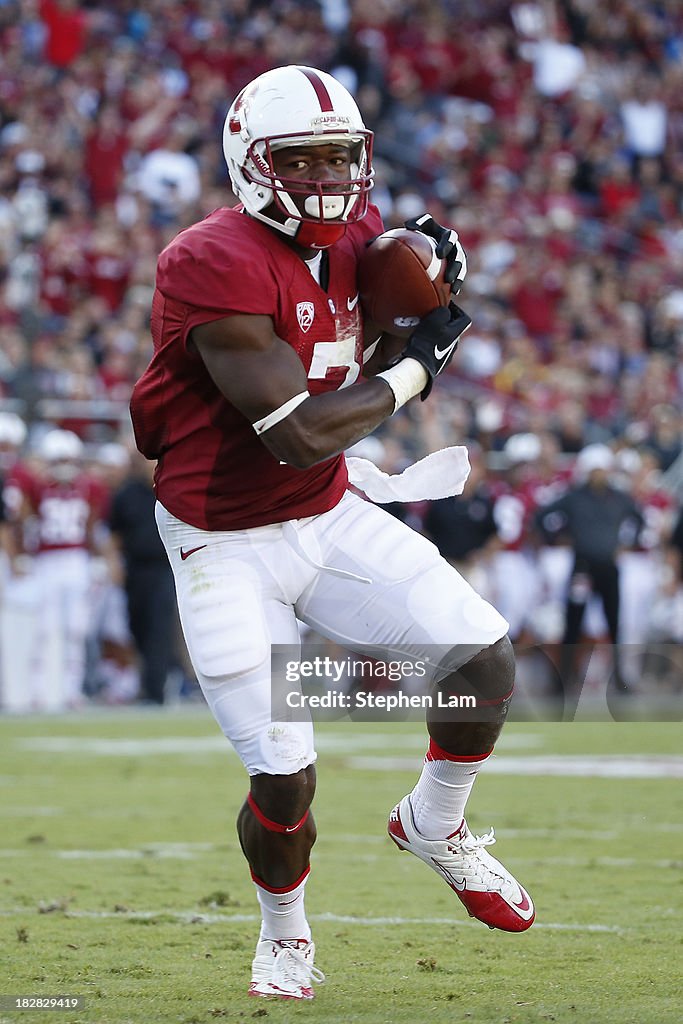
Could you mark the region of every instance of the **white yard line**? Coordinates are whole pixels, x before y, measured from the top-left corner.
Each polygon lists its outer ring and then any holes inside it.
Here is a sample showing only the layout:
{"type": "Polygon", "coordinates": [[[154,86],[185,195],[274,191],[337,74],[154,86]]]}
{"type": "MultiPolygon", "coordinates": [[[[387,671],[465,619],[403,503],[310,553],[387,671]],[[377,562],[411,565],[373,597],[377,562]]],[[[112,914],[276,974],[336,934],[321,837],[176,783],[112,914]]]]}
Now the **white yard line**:
{"type": "Polygon", "coordinates": [[[65,813],[64,808],[55,806],[31,807],[33,806],[21,806],[19,807],[2,807],[2,815],[5,817],[48,817],[57,816],[65,813]]]}
{"type": "MultiPolygon", "coordinates": [[[[663,779],[683,778],[683,757],[672,755],[538,755],[506,757],[493,756],[484,768],[482,774],[503,774],[507,775],[618,778],[663,779]]],[[[351,756],[345,760],[345,766],[352,769],[370,771],[412,771],[415,767],[413,759],[398,757],[364,756],[351,756]]]]}
{"type": "MultiPolygon", "coordinates": [[[[101,756],[150,756],[169,755],[190,756],[235,753],[228,741],[220,735],[200,737],[179,737],[175,736],[133,739],[126,738],[59,736],[48,735],[15,739],[14,746],[18,749],[51,754],[83,754],[101,756]]],[[[426,747],[426,734],[356,733],[348,729],[337,734],[321,732],[316,738],[316,747],[320,752],[346,754],[373,749],[392,751],[409,748],[423,754],[426,747]]],[[[532,733],[512,733],[501,738],[498,745],[500,749],[530,749],[545,745],[545,738],[532,733]]],[[[417,755],[410,767],[418,768],[421,759],[417,755]]]]}
{"type": "MultiPolygon", "coordinates": [[[[45,855],[64,860],[112,860],[167,859],[194,860],[205,854],[224,850],[219,844],[203,843],[157,843],[138,848],[88,849],[61,850],[45,849],[45,855]]],[[[594,867],[631,869],[636,868],[652,868],[660,870],[680,870],[683,865],[683,860],[672,857],[659,859],[626,857],[594,856],[578,857],[564,856],[516,857],[511,850],[506,859],[518,865],[547,865],[580,868],[594,867]]],[[[0,859],[25,858],[25,848],[0,849],[0,859]]],[[[388,852],[394,852],[389,847],[388,837],[377,836],[365,837],[341,837],[350,838],[359,843],[368,842],[386,844],[388,852]]],[[[357,854],[355,859],[374,863],[380,859],[377,854],[357,854]]],[[[330,841],[337,842],[340,837],[330,837],[330,841]]]]}
{"type": "MultiPolygon", "coordinates": [[[[203,913],[191,910],[183,911],[162,910],[156,911],[95,911],[68,909],[63,913],[66,918],[137,920],[146,920],[169,917],[180,922],[207,925],[230,923],[249,923],[261,921],[258,914],[239,914],[203,913]]],[[[468,927],[477,923],[445,917],[379,917],[344,915],[329,913],[307,915],[310,921],[341,924],[366,927],[399,926],[461,926],[468,927]]],[[[536,921],[534,929],[623,934],[627,930],[617,926],[590,923],[580,924],[536,921]]],[[[0,916],[6,917],[27,914],[27,908],[0,910],[0,916]]]]}

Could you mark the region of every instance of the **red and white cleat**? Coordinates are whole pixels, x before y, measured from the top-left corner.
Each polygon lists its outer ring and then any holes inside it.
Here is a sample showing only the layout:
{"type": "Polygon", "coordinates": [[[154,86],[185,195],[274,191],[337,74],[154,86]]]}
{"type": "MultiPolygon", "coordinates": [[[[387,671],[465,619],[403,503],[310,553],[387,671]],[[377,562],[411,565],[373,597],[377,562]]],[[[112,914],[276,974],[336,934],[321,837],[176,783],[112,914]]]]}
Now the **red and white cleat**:
{"type": "Polygon", "coordinates": [[[325,983],[325,974],[314,966],[315,946],[313,942],[304,939],[296,940],[281,940],[261,939],[257,944],[256,952],[252,965],[252,978],[248,994],[252,996],[275,997],[286,999],[314,999],[313,983],[325,983]]]}
{"type": "Polygon", "coordinates": [[[459,829],[445,840],[429,840],[422,837],[415,828],[409,799],[408,795],[391,811],[388,826],[389,836],[399,848],[415,854],[441,876],[454,891],[471,916],[494,928],[515,932],[524,931],[532,925],[535,915],[533,903],[527,892],[505,868],[483,848],[496,842],[492,831],[481,837],[473,836],[464,820],[459,829]]]}

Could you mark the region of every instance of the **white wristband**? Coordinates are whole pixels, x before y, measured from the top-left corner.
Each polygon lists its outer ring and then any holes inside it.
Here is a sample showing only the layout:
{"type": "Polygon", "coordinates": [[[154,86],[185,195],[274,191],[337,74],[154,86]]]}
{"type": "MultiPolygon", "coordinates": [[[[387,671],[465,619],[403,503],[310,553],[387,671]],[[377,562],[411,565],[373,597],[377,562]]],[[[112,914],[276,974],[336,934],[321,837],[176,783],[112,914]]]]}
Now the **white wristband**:
{"type": "Polygon", "coordinates": [[[395,365],[375,375],[385,380],[393,392],[395,400],[394,413],[408,401],[423,391],[429,379],[427,371],[421,363],[412,357],[406,357],[395,365]]]}
{"type": "Polygon", "coordinates": [[[252,427],[258,435],[268,430],[287,417],[306,400],[310,397],[309,391],[305,391],[291,398],[282,405],[261,419],[253,423],[252,427]]]}

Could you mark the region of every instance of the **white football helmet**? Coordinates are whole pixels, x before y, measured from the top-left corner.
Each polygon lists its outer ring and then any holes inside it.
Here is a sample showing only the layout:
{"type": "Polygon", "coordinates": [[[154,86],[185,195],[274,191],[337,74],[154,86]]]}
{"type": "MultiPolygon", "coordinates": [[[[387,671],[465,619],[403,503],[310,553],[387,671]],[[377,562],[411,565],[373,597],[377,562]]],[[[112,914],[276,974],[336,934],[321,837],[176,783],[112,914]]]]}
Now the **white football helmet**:
{"type": "Polygon", "coordinates": [[[27,430],[25,423],[17,414],[10,412],[0,412],[0,444],[16,447],[20,447],[26,438],[27,430]]]}
{"type": "Polygon", "coordinates": [[[56,428],[47,432],[41,439],[38,446],[38,455],[47,465],[47,472],[51,478],[60,482],[68,482],[76,477],[80,471],[80,463],[84,453],[84,444],[77,435],[71,431],[56,428]]]}
{"type": "Polygon", "coordinates": [[[347,223],[359,221],[367,213],[368,194],[372,186],[372,132],[366,129],[357,105],[348,90],[329,74],[309,67],[292,65],[273,69],[256,78],[239,93],[226,116],[223,134],[223,148],[233,188],[248,213],[305,246],[324,248],[343,236],[347,223]],[[352,176],[346,181],[325,182],[277,177],[273,163],[273,152],[289,146],[323,145],[332,143],[351,144],[352,176]],[[263,213],[273,202],[286,216],[284,224],[263,213]],[[293,195],[306,196],[303,215],[292,200],[293,195]]]}
{"type": "Polygon", "coordinates": [[[23,420],[13,412],[0,412],[0,471],[8,471],[16,460],[18,452],[26,437],[27,429],[23,420]]]}

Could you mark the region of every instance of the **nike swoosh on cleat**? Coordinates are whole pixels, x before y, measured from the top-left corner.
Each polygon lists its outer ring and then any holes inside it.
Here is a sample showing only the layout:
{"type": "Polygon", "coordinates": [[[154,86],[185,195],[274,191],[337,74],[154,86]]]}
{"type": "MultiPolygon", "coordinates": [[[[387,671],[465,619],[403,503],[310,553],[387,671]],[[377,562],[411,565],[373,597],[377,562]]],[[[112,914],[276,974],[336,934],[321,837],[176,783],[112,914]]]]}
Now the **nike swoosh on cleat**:
{"type": "Polygon", "coordinates": [[[347,309],[351,312],[354,310],[359,300],[359,296],[358,292],[353,299],[347,297],[347,309]]]}
{"type": "Polygon", "coordinates": [[[455,347],[457,343],[457,339],[453,343],[441,351],[437,348],[434,349],[434,354],[437,359],[441,359],[447,356],[455,347]]]}
{"type": "Polygon", "coordinates": [[[512,900],[512,906],[523,912],[531,909],[531,904],[525,892],[522,898],[522,903],[517,903],[512,900]]]}
{"type": "Polygon", "coordinates": [[[433,858],[431,858],[432,862],[450,886],[456,890],[461,892],[465,890],[466,886],[466,878],[457,878],[451,875],[449,871],[441,864],[433,858]]]}
{"type": "Polygon", "coordinates": [[[206,547],[208,545],[205,544],[189,549],[186,551],[181,548],[180,553],[181,560],[186,560],[189,556],[198,551],[206,547]]]}

